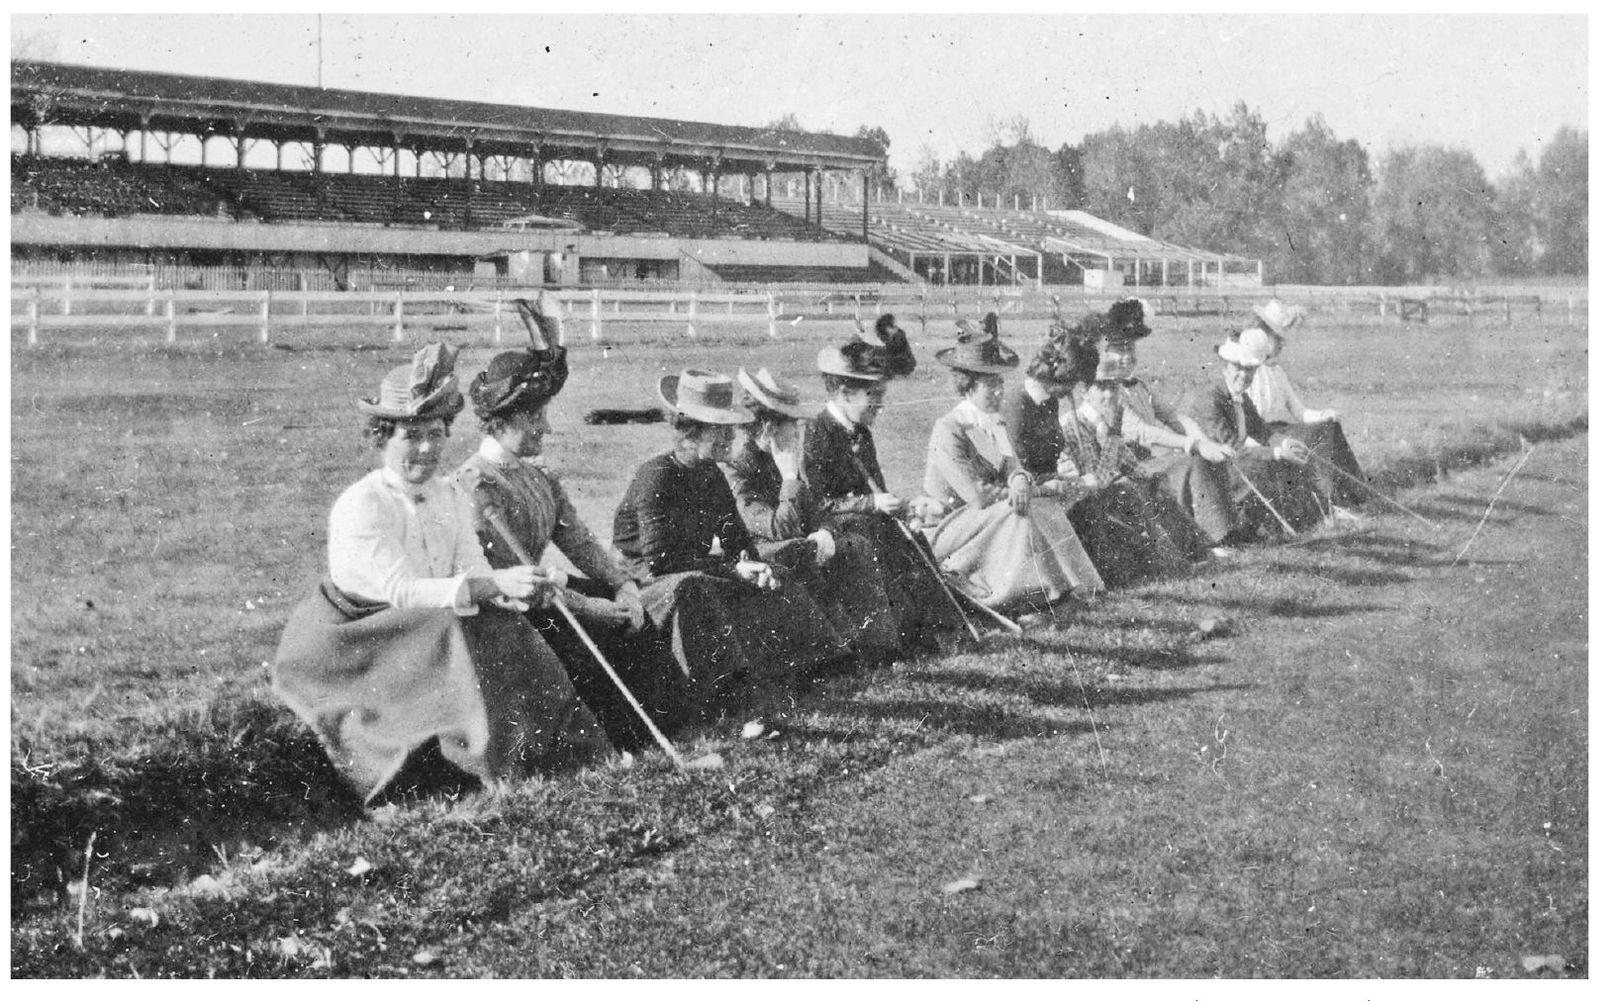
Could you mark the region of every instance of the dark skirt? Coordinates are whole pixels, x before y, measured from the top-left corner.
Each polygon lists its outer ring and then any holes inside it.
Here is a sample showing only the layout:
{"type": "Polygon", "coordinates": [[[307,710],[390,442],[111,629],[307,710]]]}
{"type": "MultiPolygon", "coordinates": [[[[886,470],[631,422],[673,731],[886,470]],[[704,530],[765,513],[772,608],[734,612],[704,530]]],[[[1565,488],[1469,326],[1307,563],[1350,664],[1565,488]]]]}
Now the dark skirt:
{"type": "Polygon", "coordinates": [[[1068,508],[1067,514],[1107,587],[1116,588],[1141,579],[1169,576],[1184,572],[1205,548],[1201,532],[1189,517],[1153,493],[1150,483],[1142,487],[1126,479],[1111,483],[1098,494],[1082,499],[1068,508]]]}
{"type": "Polygon", "coordinates": [[[871,600],[878,608],[885,607],[886,615],[860,620],[861,632],[874,634],[865,642],[876,648],[890,636],[896,636],[896,650],[937,649],[957,639],[967,630],[954,599],[935,573],[936,560],[923,534],[912,533],[908,538],[894,517],[872,514],[838,514],[827,521],[841,548],[845,539],[854,541],[861,559],[868,557],[875,565],[875,584],[881,596],[871,600]]]}
{"type": "Polygon", "coordinates": [[[295,607],[282,636],[271,672],[272,690],[313,729],[341,777],[368,802],[382,793],[412,753],[435,739],[444,760],[486,783],[545,769],[577,764],[611,750],[605,735],[589,710],[581,703],[555,655],[521,615],[489,607],[465,618],[448,609],[406,609],[353,605],[327,585],[295,607]]]}
{"type": "Polygon", "coordinates": [[[872,541],[858,534],[833,532],[836,553],[822,565],[815,562],[816,545],[805,538],[759,544],[761,552],[769,561],[801,583],[841,634],[848,637],[861,660],[871,664],[889,661],[900,651],[901,639],[898,621],[886,592],[883,576],[872,541]]]}
{"type": "Polygon", "coordinates": [[[1295,530],[1300,532],[1322,521],[1326,514],[1324,497],[1317,491],[1316,481],[1311,468],[1276,459],[1263,450],[1249,449],[1241,452],[1233,461],[1245,476],[1244,480],[1232,470],[1231,495],[1238,507],[1242,523],[1250,533],[1278,537],[1285,534],[1275,515],[1275,511],[1295,530]]]}
{"type": "Polygon", "coordinates": [[[1316,491],[1334,505],[1357,506],[1368,501],[1368,494],[1358,481],[1365,478],[1338,421],[1334,420],[1300,424],[1270,423],[1270,429],[1276,436],[1298,438],[1315,455],[1329,462],[1311,462],[1316,491]]]}
{"type": "MultiPolygon", "coordinates": [[[[690,687],[665,638],[650,622],[640,632],[630,632],[625,625],[574,615],[577,620],[656,727],[667,736],[689,717],[693,708],[690,687]]],[[[559,659],[578,694],[618,748],[638,748],[654,740],[646,726],[568,622],[553,607],[533,607],[526,616],[559,659]]],[[[614,599],[617,589],[596,580],[574,577],[569,580],[568,588],[591,598],[614,599]]]]}
{"type": "Polygon", "coordinates": [[[666,642],[698,707],[720,700],[748,701],[749,697],[792,690],[800,677],[813,669],[845,660],[852,654],[850,638],[838,630],[803,585],[782,570],[777,576],[782,586],[778,591],[766,591],[744,581],[693,571],[661,575],[642,585],[641,594],[651,628],[666,642]]]}
{"type": "Polygon", "coordinates": [[[1135,479],[1149,484],[1152,495],[1175,508],[1180,516],[1193,522],[1212,544],[1219,544],[1241,527],[1240,507],[1233,497],[1231,485],[1233,475],[1221,464],[1213,463],[1198,455],[1174,451],[1142,459],[1133,475],[1135,479]]]}

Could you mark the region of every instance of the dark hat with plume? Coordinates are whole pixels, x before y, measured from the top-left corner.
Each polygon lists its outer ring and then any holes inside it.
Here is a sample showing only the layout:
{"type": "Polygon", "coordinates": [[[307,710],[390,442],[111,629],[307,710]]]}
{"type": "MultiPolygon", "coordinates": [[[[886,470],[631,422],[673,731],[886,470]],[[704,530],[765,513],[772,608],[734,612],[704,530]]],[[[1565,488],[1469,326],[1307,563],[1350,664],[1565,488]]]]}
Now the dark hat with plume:
{"type": "Polygon", "coordinates": [[[543,291],[537,305],[526,299],[513,300],[528,332],[531,346],[527,350],[504,352],[495,356],[484,371],[473,378],[468,390],[476,414],[481,419],[542,406],[558,393],[568,377],[566,349],[561,343],[560,303],[551,292],[543,291]]]}
{"type": "Polygon", "coordinates": [[[979,328],[963,319],[955,321],[959,330],[956,346],[936,352],[937,359],[952,369],[983,374],[1002,374],[1017,367],[1020,357],[1000,342],[997,331],[997,316],[991,312],[984,319],[983,325],[979,328]]]}

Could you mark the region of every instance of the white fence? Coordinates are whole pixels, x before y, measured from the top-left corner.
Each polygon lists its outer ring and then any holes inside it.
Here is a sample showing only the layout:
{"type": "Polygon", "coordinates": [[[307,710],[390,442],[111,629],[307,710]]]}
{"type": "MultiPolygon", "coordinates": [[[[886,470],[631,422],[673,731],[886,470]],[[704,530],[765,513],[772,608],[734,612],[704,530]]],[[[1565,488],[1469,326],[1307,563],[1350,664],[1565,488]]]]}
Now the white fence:
{"type": "MultiPolygon", "coordinates": [[[[483,330],[498,344],[510,330],[525,338],[508,290],[449,292],[373,291],[369,292],[185,290],[157,288],[150,277],[82,276],[13,277],[12,327],[26,330],[27,344],[38,344],[42,332],[93,328],[161,331],[167,343],[176,343],[180,329],[236,327],[255,331],[260,342],[270,344],[277,331],[307,328],[369,328],[403,341],[409,328],[483,330]]],[[[586,325],[591,340],[602,341],[610,328],[624,324],[681,326],[691,338],[706,329],[748,326],[773,338],[802,319],[852,319],[872,322],[879,313],[892,312],[905,324],[951,323],[958,317],[976,319],[989,312],[1026,319],[1073,318],[1088,310],[1104,309],[1120,291],[1083,288],[885,286],[775,287],[760,291],[586,289],[557,291],[575,330],[586,325]]],[[[1550,295],[1433,288],[1289,288],[1230,291],[1183,289],[1143,290],[1145,299],[1160,316],[1236,318],[1276,293],[1316,314],[1369,318],[1379,322],[1425,322],[1444,317],[1467,323],[1560,320],[1575,322],[1588,309],[1586,288],[1556,289],[1550,295]]]]}

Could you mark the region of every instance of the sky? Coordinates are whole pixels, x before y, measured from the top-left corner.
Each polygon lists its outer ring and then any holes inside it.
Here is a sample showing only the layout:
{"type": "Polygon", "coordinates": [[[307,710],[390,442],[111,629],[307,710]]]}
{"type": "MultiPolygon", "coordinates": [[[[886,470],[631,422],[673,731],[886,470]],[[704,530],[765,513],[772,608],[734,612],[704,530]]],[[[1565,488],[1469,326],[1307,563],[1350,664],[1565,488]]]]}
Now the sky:
{"type": "Polygon", "coordinates": [[[1270,142],[1277,143],[1318,113],[1339,138],[1356,138],[1374,158],[1400,145],[1425,142],[1468,148],[1495,180],[1524,149],[1532,160],[1562,125],[1589,130],[1589,19],[1585,14],[1151,15],[713,15],[630,13],[595,15],[426,15],[300,13],[275,15],[12,15],[12,55],[74,63],[757,126],[791,113],[808,129],[851,134],[862,125],[882,126],[891,137],[890,162],[904,176],[930,151],[946,162],[962,150],[977,156],[993,142],[995,124],[1025,116],[1033,138],[1054,149],[1116,124],[1128,127],[1203,112],[1224,115],[1241,100],[1268,122],[1270,142]]]}

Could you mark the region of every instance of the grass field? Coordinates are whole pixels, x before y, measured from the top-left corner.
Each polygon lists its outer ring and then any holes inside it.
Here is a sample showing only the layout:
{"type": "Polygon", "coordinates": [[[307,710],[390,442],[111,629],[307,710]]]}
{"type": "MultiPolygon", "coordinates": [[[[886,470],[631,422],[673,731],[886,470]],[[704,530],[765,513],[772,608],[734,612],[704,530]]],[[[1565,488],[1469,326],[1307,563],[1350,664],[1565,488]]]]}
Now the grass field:
{"type": "MultiPolygon", "coordinates": [[[[1527,975],[1523,957],[1563,956],[1567,975],[1587,974],[1587,330],[1555,326],[1415,328],[1317,325],[1292,338],[1285,363],[1308,402],[1338,409],[1366,470],[1441,528],[1388,512],[1355,532],[1251,551],[1191,576],[1114,593],[1071,627],[867,674],[814,680],[764,710],[765,737],[743,742],[737,717],[682,735],[690,751],[723,750],[724,771],[679,775],[654,756],[488,794],[394,806],[365,816],[339,790],[313,739],[267,692],[266,667],[287,614],[322,572],[326,513],[338,490],[370,468],[351,401],[410,351],[302,342],[270,350],[220,339],[172,348],[108,341],[12,350],[12,972],[18,976],[832,976],[1459,977],[1527,975]],[[1534,448],[1462,562],[1450,565],[1526,444],[1534,448]],[[1223,617],[1227,635],[1203,637],[1198,621],[1223,617]]],[[[805,320],[783,341],[577,344],[548,452],[590,525],[602,533],[636,463],[665,446],[666,428],[584,426],[591,407],[650,405],[656,375],[687,365],[766,365],[812,390],[814,351],[847,328],[805,320]]],[[[902,494],[919,491],[926,430],[950,404],[937,326],[918,339],[922,370],[892,391],[876,437],[890,483],[902,494]]],[[[1219,327],[1162,319],[1142,350],[1142,369],[1172,398],[1209,374],[1219,327]]],[[[1009,321],[1006,337],[1025,353],[1042,335],[1042,324],[1009,321]]],[[[475,444],[473,421],[461,419],[450,452],[457,463],[475,444]]],[[[477,345],[462,356],[466,379],[494,353],[477,345]]]]}

